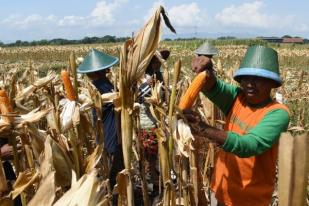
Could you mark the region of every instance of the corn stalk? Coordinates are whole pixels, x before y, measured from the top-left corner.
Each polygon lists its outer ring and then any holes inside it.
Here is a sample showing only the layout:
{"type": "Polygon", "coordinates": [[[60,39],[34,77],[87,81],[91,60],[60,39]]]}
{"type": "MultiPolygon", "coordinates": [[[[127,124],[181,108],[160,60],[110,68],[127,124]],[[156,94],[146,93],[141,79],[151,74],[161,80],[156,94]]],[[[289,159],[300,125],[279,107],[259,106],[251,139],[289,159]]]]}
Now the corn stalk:
{"type": "Polygon", "coordinates": [[[134,38],[126,41],[122,48],[120,56],[120,67],[119,74],[120,84],[121,110],[122,141],[125,170],[128,177],[127,186],[127,202],[129,206],[134,205],[133,192],[133,187],[130,176],[132,147],[133,127],[133,118],[132,114],[134,102],[134,95],[137,81],[142,77],[158,46],[160,40],[161,28],[161,19],[160,15],[161,13],[167,26],[173,31],[175,31],[172,26],[171,26],[163,8],[160,6],[152,17],[142,29],[138,33],[134,38]]]}
{"type": "Polygon", "coordinates": [[[173,167],[173,150],[174,144],[172,135],[173,125],[173,121],[174,107],[176,99],[177,81],[178,83],[181,66],[181,62],[179,59],[174,65],[173,83],[172,88],[172,92],[169,103],[169,111],[168,115],[169,127],[169,131],[171,135],[168,140],[169,157],[169,161],[170,167],[173,167]]]}
{"type": "Polygon", "coordinates": [[[279,180],[278,184],[279,190],[279,206],[302,206],[306,204],[306,191],[308,175],[309,164],[308,157],[309,138],[307,133],[293,137],[290,133],[285,133],[281,135],[279,146],[279,180]]]}

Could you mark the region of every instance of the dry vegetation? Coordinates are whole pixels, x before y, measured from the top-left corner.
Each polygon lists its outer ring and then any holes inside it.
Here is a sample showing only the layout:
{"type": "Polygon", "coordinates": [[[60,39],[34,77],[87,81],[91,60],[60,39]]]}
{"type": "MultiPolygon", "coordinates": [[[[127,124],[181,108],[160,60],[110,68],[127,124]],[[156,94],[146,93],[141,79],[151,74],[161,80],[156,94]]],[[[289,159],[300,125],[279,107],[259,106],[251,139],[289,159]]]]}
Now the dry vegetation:
{"type": "MultiPolygon", "coordinates": [[[[162,85],[158,84],[153,88],[153,96],[149,99],[154,115],[158,122],[159,153],[162,189],[159,204],[163,205],[188,204],[194,205],[198,200],[197,195],[198,177],[202,176],[201,182],[207,187],[209,170],[212,166],[212,155],[213,145],[206,141],[198,143],[204,146],[195,153],[185,127],[177,125],[184,136],[174,140],[178,147],[171,147],[168,143],[173,142],[173,120],[177,112],[172,103],[179,103],[179,98],[193,77],[190,67],[194,50],[202,41],[182,41],[158,43],[156,36],[149,36],[153,48],[144,52],[140,59],[135,58],[134,44],[140,41],[138,37],[125,45],[119,44],[82,45],[70,46],[45,46],[14,48],[0,48],[1,87],[7,94],[13,110],[1,110],[0,129],[1,137],[8,137],[14,147],[13,163],[18,175],[18,179],[11,190],[0,183],[0,190],[7,195],[0,204],[9,205],[12,198],[21,195],[24,204],[33,205],[102,205],[110,205],[112,196],[112,188],[109,189],[107,155],[103,152],[103,144],[95,145],[93,140],[97,136],[104,139],[101,125],[92,126],[90,109],[96,109],[100,115],[102,103],[123,99],[117,109],[122,111],[123,130],[128,131],[121,138],[126,142],[124,152],[126,169],[119,175],[116,189],[120,195],[120,204],[133,205],[133,194],[135,179],[144,182],[139,143],[134,134],[138,132],[137,110],[134,103],[134,91],[130,90],[145,71],[145,67],[132,68],[128,65],[140,65],[144,61],[149,62],[149,54],[153,55],[157,47],[170,49],[171,57],[164,63],[165,83],[173,86],[172,97],[165,103],[157,92],[162,85]],[[85,56],[92,47],[116,56],[121,56],[122,64],[114,68],[111,78],[121,91],[117,94],[110,98],[103,98],[85,77],[78,77],[75,73],[75,58],[85,56]],[[66,69],[71,72],[72,82],[78,79],[77,98],[72,105],[67,99],[60,77],[61,69],[66,69]],[[176,176],[176,182],[171,179],[170,170],[174,169],[176,176]],[[181,68],[180,78],[173,78],[176,70],[181,68]],[[69,120],[65,121],[63,113],[69,109],[69,120]],[[17,141],[22,144],[21,154],[17,152],[17,141]],[[123,93],[132,97],[129,101],[123,93]]],[[[282,94],[291,111],[291,122],[289,129],[294,135],[309,130],[309,81],[309,46],[283,46],[273,45],[278,52],[284,86],[276,91],[282,94]]],[[[233,45],[228,43],[217,42],[220,53],[214,60],[217,73],[221,78],[233,83],[232,76],[245,52],[247,45],[233,45]]],[[[194,107],[209,124],[220,126],[216,120],[223,120],[221,116],[202,95],[194,107]]],[[[142,184],[143,194],[147,194],[147,188],[142,184]]],[[[148,205],[146,195],[144,195],[144,204],[148,205]]]]}

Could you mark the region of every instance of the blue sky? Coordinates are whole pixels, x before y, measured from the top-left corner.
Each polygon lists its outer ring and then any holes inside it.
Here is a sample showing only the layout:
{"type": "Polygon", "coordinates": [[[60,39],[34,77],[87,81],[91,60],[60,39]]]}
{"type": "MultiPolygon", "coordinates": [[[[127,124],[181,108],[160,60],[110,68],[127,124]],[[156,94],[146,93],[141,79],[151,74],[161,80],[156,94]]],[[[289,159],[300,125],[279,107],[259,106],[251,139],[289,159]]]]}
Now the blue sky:
{"type": "Polygon", "coordinates": [[[5,42],[13,42],[17,40],[34,40],[58,38],[79,39],[88,36],[102,36],[106,35],[125,36],[129,36],[144,24],[158,5],[163,5],[168,13],[169,17],[177,32],[177,35],[173,35],[165,29],[164,37],[186,37],[190,36],[205,37],[216,37],[226,35],[232,35],[240,37],[273,36],[282,36],[287,34],[309,38],[309,0],[282,1],[278,0],[198,0],[194,1],[182,0],[159,0],[155,1],[135,0],[57,0],[50,1],[44,0],[1,0],[0,13],[0,41],[5,42]]]}

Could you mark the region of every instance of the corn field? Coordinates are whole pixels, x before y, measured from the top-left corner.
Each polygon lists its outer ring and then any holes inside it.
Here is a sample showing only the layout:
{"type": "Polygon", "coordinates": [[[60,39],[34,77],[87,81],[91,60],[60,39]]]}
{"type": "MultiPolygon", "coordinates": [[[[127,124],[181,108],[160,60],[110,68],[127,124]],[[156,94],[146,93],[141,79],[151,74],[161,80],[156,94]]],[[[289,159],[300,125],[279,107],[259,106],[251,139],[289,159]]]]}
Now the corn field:
{"type": "MultiPolygon", "coordinates": [[[[47,46],[0,48],[0,107],[1,111],[0,128],[0,137],[8,139],[13,148],[13,154],[10,161],[14,166],[18,179],[7,186],[1,163],[0,166],[0,191],[2,195],[0,205],[12,205],[12,200],[20,196],[23,205],[112,205],[113,196],[118,194],[118,205],[207,205],[210,197],[208,192],[211,170],[213,166],[213,153],[217,147],[204,138],[194,140],[184,121],[176,120],[182,114],[176,106],[194,77],[191,67],[191,61],[194,55],[194,50],[204,41],[200,40],[184,41],[160,41],[160,26],[163,22],[164,10],[160,9],[135,37],[125,43],[64,46],[47,46]],[[152,96],[148,99],[152,113],[158,124],[156,132],[159,149],[158,156],[160,176],[159,198],[155,203],[149,200],[145,178],[143,156],[137,135],[139,131],[139,106],[136,101],[136,92],[133,88],[144,73],[152,55],[158,55],[156,51],[161,49],[169,49],[171,54],[168,60],[161,59],[164,76],[164,84],[170,86],[171,90],[165,89],[167,99],[162,99],[159,94],[164,85],[157,83],[152,87],[152,96]],[[122,140],[125,169],[118,174],[116,187],[110,188],[108,175],[109,167],[107,154],[102,143],[96,144],[95,138],[104,139],[101,117],[98,117],[98,122],[94,127],[91,110],[95,110],[101,115],[102,105],[113,102],[121,117],[122,140]],[[120,64],[114,67],[109,77],[114,84],[116,93],[102,96],[86,76],[76,74],[79,58],[85,56],[91,48],[93,48],[121,58],[120,64]],[[69,83],[75,93],[71,98],[63,82],[63,70],[69,73],[69,83]],[[205,192],[201,194],[199,188],[204,188],[205,192]],[[136,190],[138,184],[142,189],[136,190]]],[[[301,45],[269,45],[278,51],[281,74],[284,81],[284,85],[275,91],[272,95],[281,94],[284,102],[291,110],[291,119],[288,136],[304,136],[309,129],[309,46],[301,45]]],[[[238,67],[248,45],[246,43],[239,45],[228,42],[211,40],[220,53],[213,59],[217,76],[236,85],[232,78],[234,72],[238,67]]],[[[200,115],[203,120],[214,126],[220,128],[225,119],[201,93],[193,107],[200,115]]],[[[308,137],[302,143],[295,141],[295,149],[291,148],[281,151],[282,157],[289,150],[291,165],[281,165],[279,156],[279,179],[300,173],[291,169],[294,161],[293,151],[303,144],[302,151],[308,151],[308,137]],[[292,170],[287,174],[280,174],[280,168],[285,171],[292,170]]],[[[278,198],[278,189],[274,192],[272,205],[283,205],[280,201],[293,205],[291,198],[278,198]]],[[[282,187],[293,190],[292,183],[279,183],[279,192],[282,187]]],[[[297,158],[301,156],[308,167],[308,154],[296,153],[297,158]]],[[[308,189],[301,194],[308,197],[308,189]]],[[[164,23],[171,29],[169,22],[164,23]]],[[[308,177],[303,182],[308,182],[308,177]]],[[[288,141],[294,141],[287,137],[288,141]]]]}

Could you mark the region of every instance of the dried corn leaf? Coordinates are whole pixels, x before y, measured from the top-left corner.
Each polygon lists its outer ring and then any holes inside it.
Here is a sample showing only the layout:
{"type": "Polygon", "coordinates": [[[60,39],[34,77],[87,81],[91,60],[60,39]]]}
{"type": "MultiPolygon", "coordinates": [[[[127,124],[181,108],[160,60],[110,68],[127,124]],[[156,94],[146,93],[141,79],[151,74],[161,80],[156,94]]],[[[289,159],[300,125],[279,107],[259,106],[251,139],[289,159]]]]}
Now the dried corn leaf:
{"type": "Polygon", "coordinates": [[[73,164],[65,150],[59,146],[59,144],[50,138],[48,137],[46,141],[51,145],[52,151],[53,165],[55,169],[56,173],[55,174],[55,182],[57,186],[61,186],[65,187],[66,186],[70,186],[72,177],[73,164]]]}
{"type": "Polygon", "coordinates": [[[126,170],[123,170],[117,174],[117,179],[116,177],[117,183],[115,186],[115,190],[117,190],[112,193],[114,193],[118,192],[120,201],[122,201],[122,199],[125,199],[127,195],[127,191],[128,177],[126,170]]]}
{"type": "Polygon", "coordinates": [[[48,114],[52,109],[53,108],[42,109],[44,110],[39,111],[39,108],[37,108],[35,109],[29,113],[28,114],[20,115],[20,117],[15,117],[13,124],[16,125],[16,128],[20,128],[25,124],[29,123],[33,123],[38,122],[42,118],[48,114]]]}
{"type": "Polygon", "coordinates": [[[102,155],[103,150],[103,146],[104,145],[100,144],[98,145],[97,145],[94,151],[91,155],[87,157],[86,162],[86,166],[87,164],[85,171],[85,173],[89,173],[92,169],[94,169],[97,164],[99,161],[102,155]]]}
{"type": "Polygon", "coordinates": [[[28,206],[39,206],[37,205],[51,206],[54,201],[55,197],[56,190],[55,183],[55,172],[51,171],[42,181],[37,192],[36,192],[34,196],[29,203],[28,206]]]}
{"type": "Polygon", "coordinates": [[[64,194],[54,205],[55,206],[79,206],[92,205],[96,205],[97,202],[92,201],[94,200],[98,201],[97,195],[98,196],[102,197],[99,190],[100,184],[99,186],[99,181],[97,177],[97,172],[96,170],[92,170],[90,174],[86,174],[81,177],[78,182],[73,185],[72,185],[71,189],[64,194]]]}
{"type": "Polygon", "coordinates": [[[12,199],[8,197],[1,197],[0,200],[0,205],[3,206],[13,206],[14,205],[12,199]]]}
{"type": "Polygon", "coordinates": [[[43,160],[41,162],[40,171],[43,177],[44,177],[51,172],[55,170],[55,184],[58,186],[71,186],[73,165],[66,151],[62,148],[49,136],[47,136],[45,143],[45,147],[43,160]]]}
{"type": "Polygon", "coordinates": [[[45,131],[39,130],[36,126],[35,128],[34,124],[28,123],[27,126],[27,131],[30,133],[31,145],[34,155],[36,159],[39,159],[39,156],[44,149],[44,143],[46,139],[47,135],[45,131]]]}
{"type": "Polygon", "coordinates": [[[33,85],[31,85],[16,94],[15,100],[20,102],[22,100],[29,97],[33,92],[42,87],[50,83],[56,76],[54,72],[50,72],[46,77],[39,79],[36,81],[35,81],[33,85]]]}
{"type": "Polygon", "coordinates": [[[4,121],[1,117],[0,122],[0,136],[6,136],[7,133],[8,135],[11,131],[11,126],[8,122],[4,121]]]}
{"type": "Polygon", "coordinates": [[[14,199],[19,195],[31,185],[39,179],[39,172],[36,172],[32,170],[27,170],[29,171],[20,172],[16,181],[13,186],[14,189],[11,193],[13,199],[14,199]]]}
{"type": "Polygon", "coordinates": [[[131,40],[126,42],[125,47],[128,51],[122,60],[127,60],[122,62],[127,64],[127,70],[125,81],[123,82],[125,86],[128,86],[140,79],[154,54],[158,46],[160,40],[161,30],[161,23],[160,14],[162,14],[165,22],[172,31],[175,32],[168,19],[162,6],[160,6],[150,20],[146,24],[138,33],[135,37],[133,41],[131,40]]]}

